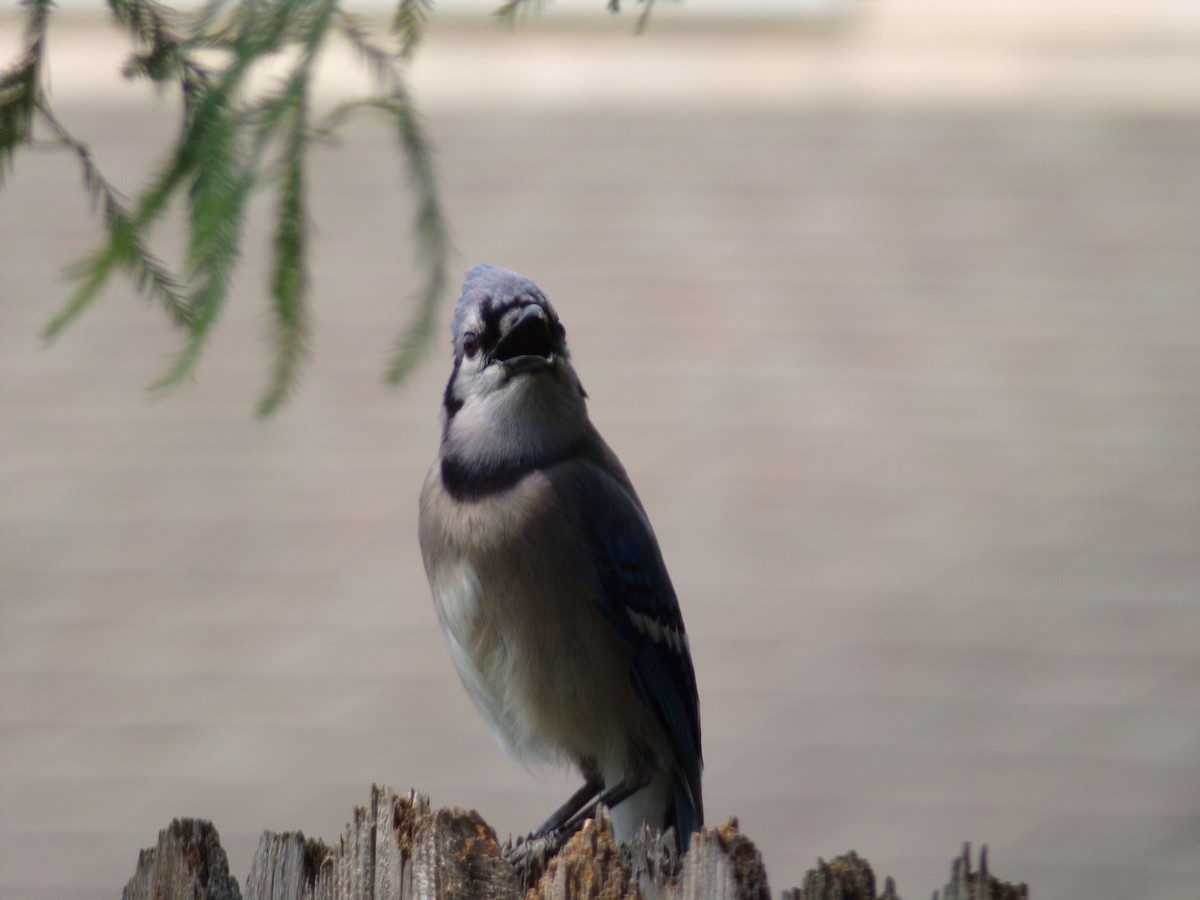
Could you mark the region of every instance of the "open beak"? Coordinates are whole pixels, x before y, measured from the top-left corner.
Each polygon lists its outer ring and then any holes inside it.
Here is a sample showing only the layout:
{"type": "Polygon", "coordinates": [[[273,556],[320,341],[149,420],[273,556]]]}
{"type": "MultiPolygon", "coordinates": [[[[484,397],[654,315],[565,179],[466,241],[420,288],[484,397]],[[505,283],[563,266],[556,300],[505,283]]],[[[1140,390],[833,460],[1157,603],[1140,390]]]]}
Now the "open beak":
{"type": "Polygon", "coordinates": [[[510,375],[551,365],[556,357],[556,344],[546,312],[537,304],[530,304],[523,309],[517,319],[499,341],[493,354],[493,360],[502,363],[510,375]]]}

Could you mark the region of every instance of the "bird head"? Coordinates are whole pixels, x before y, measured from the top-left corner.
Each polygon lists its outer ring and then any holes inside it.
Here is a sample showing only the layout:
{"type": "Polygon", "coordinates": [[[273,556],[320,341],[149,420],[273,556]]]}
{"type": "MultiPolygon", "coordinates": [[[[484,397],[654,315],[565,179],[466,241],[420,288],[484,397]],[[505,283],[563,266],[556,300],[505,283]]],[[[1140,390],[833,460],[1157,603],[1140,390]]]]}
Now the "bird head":
{"type": "Polygon", "coordinates": [[[581,437],[588,427],[584,392],[571,364],[563,327],[551,303],[533,281],[514,272],[487,265],[477,265],[468,272],[451,326],[455,365],[446,389],[443,406],[443,452],[466,466],[537,465],[558,454],[581,437]]]}
{"type": "Polygon", "coordinates": [[[548,299],[532,281],[517,273],[487,265],[477,265],[468,272],[451,326],[456,368],[463,370],[464,377],[496,367],[491,376],[500,383],[523,372],[552,368],[557,361],[566,359],[565,331],[548,299]]]}

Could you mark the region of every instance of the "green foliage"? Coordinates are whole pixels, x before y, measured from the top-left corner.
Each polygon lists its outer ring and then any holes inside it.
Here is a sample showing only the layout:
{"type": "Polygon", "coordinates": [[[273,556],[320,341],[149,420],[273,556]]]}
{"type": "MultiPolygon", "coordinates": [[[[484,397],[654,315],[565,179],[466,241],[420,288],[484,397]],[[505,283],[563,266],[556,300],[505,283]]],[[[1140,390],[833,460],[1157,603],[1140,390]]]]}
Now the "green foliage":
{"type": "MultiPolygon", "coordinates": [[[[180,133],[141,194],[126,200],[98,168],[87,144],[70,132],[53,112],[43,81],[46,38],[54,0],[21,0],[26,25],[21,55],[0,76],[0,187],[22,148],[46,141],[74,155],[107,236],[98,248],[68,269],[76,287],[43,332],[52,339],[88,308],[117,271],[127,276],[141,294],[156,302],[182,332],[183,346],[169,369],[152,388],[175,386],[193,371],[225,303],[241,251],[247,202],[257,188],[275,191],[270,295],[275,355],[269,381],[257,407],[261,416],[272,414],[293,390],[309,347],[307,152],[313,141],[332,136],[356,112],[382,114],[393,126],[414,201],[413,223],[422,275],[412,295],[416,311],[396,342],[386,373],[388,383],[401,383],[430,345],[438,304],[447,289],[450,242],[437,186],[432,154],[405,82],[406,68],[424,35],[434,0],[399,0],[382,45],[363,22],[342,8],[340,0],[211,0],[187,14],[154,0],[105,0],[114,20],[129,35],[134,48],[121,70],[129,79],[145,79],[160,88],[178,86],[182,119],[180,133]],[[316,60],[330,38],[349,42],[374,78],[374,93],[338,106],[321,121],[313,122],[311,92],[316,60]],[[181,201],[187,209],[187,248],[181,271],[175,271],[151,251],[150,237],[172,201],[181,201]],[[288,60],[291,68],[279,88],[256,92],[250,79],[257,65],[288,60]]],[[[544,0],[505,0],[496,15],[511,22],[520,12],[540,10],[544,0]]],[[[636,0],[645,6],[637,26],[641,30],[655,0],[636,0]]],[[[606,0],[610,11],[619,12],[619,0],[606,0]]]]}
{"type": "Polygon", "coordinates": [[[432,0],[399,0],[392,22],[392,29],[400,41],[400,53],[405,59],[410,58],[420,41],[433,6],[432,0]]]}
{"type": "Polygon", "coordinates": [[[76,288],[43,332],[51,339],[89,307],[117,271],[129,277],[140,293],[158,302],[182,331],[183,346],[170,368],[152,387],[172,387],[191,374],[225,303],[241,251],[247,203],[257,189],[275,192],[270,293],[274,343],[273,366],[258,408],[262,416],[274,412],[294,388],[309,345],[308,200],[307,153],[314,140],[332,134],[353,111],[370,111],[391,121],[410,176],[421,277],[414,293],[416,315],[400,336],[386,377],[398,383],[428,347],[439,300],[447,287],[449,242],[430,150],[405,83],[406,67],[427,25],[432,0],[400,0],[389,34],[378,44],[365,25],[342,8],[339,0],[213,0],[188,15],[151,0],[106,0],[114,20],[129,34],[135,48],[122,68],[126,77],[179,88],[182,117],[180,133],[139,196],[125,200],[98,168],[87,145],[62,125],[50,104],[41,79],[52,0],[23,0],[26,28],[22,53],[0,77],[0,178],[13,169],[17,153],[36,139],[73,153],[107,234],[100,246],[69,269],[76,288]],[[375,92],[338,108],[324,122],[312,122],[312,81],[319,52],[330,38],[349,41],[374,76],[375,92]],[[187,250],[180,271],[174,271],[149,249],[152,233],[173,201],[182,201],[187,211],[187,250]],[[289,70],[278,88],[256,91],[250,80],[257,64],[288,60],[289,70]]]}
{"type": "Polygon", "coordinates": [[[498,19],[512,25],[520,14],[539,13],[542,9],[546,0],[506,0],[496,9],[495,14],[498,19]]]}
{"type": "Polygon", "coordinates": [[[26,13],[26,27],[24,47],[20,57],[10,69],[0,74],[0,180],[12,167],[17,145],[31,143],[35,112],[43,102],[41,91],[41,73],[47,27],[52,4],[51,0],[21,0],[26,13]]]}

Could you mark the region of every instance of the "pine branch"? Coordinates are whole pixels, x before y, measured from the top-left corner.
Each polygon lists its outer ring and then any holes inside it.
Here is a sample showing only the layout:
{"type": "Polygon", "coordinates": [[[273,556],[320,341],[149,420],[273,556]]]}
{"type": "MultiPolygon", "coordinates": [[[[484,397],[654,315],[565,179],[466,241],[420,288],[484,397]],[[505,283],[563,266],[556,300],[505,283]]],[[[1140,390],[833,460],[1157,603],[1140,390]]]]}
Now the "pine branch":
{"type": "Polygon", "coordinates": [[[275,359],[270,382],[258,405],[258,414],[264,417],[272,414],[288,396],[295,384],[299,368],[307,355],[309,327],[306,304],[309,282],[305,257],[308,240],[308,231],[304,159],[307,148],[306,109],[302,102],[297,111],[284,157],[277,212],[277,227],[273,248],[273,266],[271,286],[272,306],[276,327],[275,342],[276,346],[275,359]]]}
{"type": "MultiPolygon", "coordinates": [[[[195,12],[189,30],[194,37],[202,39],[214,31],[214,27],[228,8],[235,0],[206,0],[195,12]]],[[[200,41],[196,41],[198,46],[200,41]]]]}
{"type": "Polygon", "coordinates": [[[387,382],[394,385],[401,382],[429,348],[434,328],[438,301],[445,290],[448,279],[449,232],[442,210],[430,147],[425,137],[418,115],[406,93],[396,92],[391,105],[399,139],[406,160],[410,184],[417,197],[414,225],[420,262],[425,271],[424,280],[416,295],[417,315],[401,335],[394,349],[386,376],[387,382]]]}
{"type": "Polygon", "coordinates": [[[107,264],[76,266],[75,277],[84,281],[84,286],[76,290],[70,301],[43,330],[43,338],[51,339],[78,315],[98,291],[112,266],[120,263],[132,277],[139,291],[157,297],[176,325],[187,326],[191,319],[191,312],[179,282],[166,266],[152,254],[132,227],[131,214],[119,191],[105,178],[96,165],[89,148],[70,133],[47,106],[40,106],[39,112],[56,136],[56,144],[73,152],[80,164],[85,185],[94,205],[100,208],[110,235],[116,235],[118,250],[107,264]],[[87,285],[90,279],[97,279],[95,286],[87,285]]]}
{"type": "Polygon", "coordinates": [[[643,4],[644,8],[640,14],[635,25],[635,33],[639,34],[643,33],[648,25],[650,15],[656,0],[638,0],[638,2],[643,4]]]}
{"type": "Polygon", "coordinates": [[[259,403],[258,414],[264,417],[275,411],[294,387],[300,366],[307,356],[309,332],[307,306],[309,280],[306,257],[309,229],[304,165],[311,136],[308,121],[310,71],[337,3],[329,0],[314,21],[306,38],[304,52],[286,88],[279,108],[287,112],[282,118],[286,132],[278,201],[277,226],[273,248],[272,307],[276,324],[276,355],[271,380],[259,403]]]}
{"type": "Polygon", "coordinates": [[[14,66],[0,75],[0,187],[7,171],[12,171],[17,146],[32,142],[35,112],[42,98],[41,79],[46,34],[53,0],[21,0],[27,15],[23,52],[14,66]]]}
{"type": "MultiPolygon", "coordinates": [[[[122,69],[127,78],[144,78],[157,85],[179,84],[182,103],[181,132],[134,201],[127,200],[99,169],[88,145],[68,131],[52,111],[42,80],[46,36],[53,0],[21,0],[26,16],[25,40],[18,58],[0,74],[0,186],[20,149],[33,143],[35,126],[53,134],[49,145],[69,151],[78,161],[85,186],[106,230],[101,245],[69,270],[75,286],[67,302],[46,326],[45,336],[51,339],[86,310],[118,270],[128,276],[139,293],[156,301],[186,333],[183,348],[155,388],[177,384],[193,370],[228,296],[241,250],[248,197],[258,184],[271,183],[276,192],[270,292],[275,345],[270,379],[258,406],[261,416],[272,413],[289,395],[309,350],[307,154],[312,142],[330,136],[358,109],[382,111],[392,121],[414,199],[413,223],[420,271],[413,317],[398,339],[388,364],[387,380],[395,385],[405,377],[429,346],[438,303],[448,284],[449,233],[440,200],[431,149],[406,86],[406,70],[428,26],[434,0],[398,0],[388,40],[379,43],[365,23],[340,9],[339,0],[206,0],[194,11],[183,13],[159,0],[105,0],[115,21],[127,32],[134,46],[122,69]],[[334,27],[357,51],[376,82],[374,95],[341,105],[316,128],[311,122],[311,79],[322,42],[334,27]],[[187,217],[187,245],[181,272],[174,271],[150,250],[150,236],[173,202],[183,201],[187,217]],[[289,59],[291,51],[299,51],[287,82],[275,92],[255,92],[247,76],[265,59],[289,59]]],[[[506,0],[497,13],[510,21],[523,12],[541,10],[544,0],[506,0]]],[[[643,25],[653,0],[639,0],[647,5],[638,24],[643,25]]]]}
{"type": "Polygon", "coordinates": [[[435,324],[437,305],[448,284],[449,235],[438,191],[431,150],[397,64],[399,58],[373,43],[359,20],[341,13],[339,23],[342,33],[361,56],[380,86],[388,95],[386,99],[371,99],[343,104],[331,113],[316,133],[328,137],[354,112],[365,109],[380,109],[392,117],[416,201],[414,227],[420,263],[425,276],[414,297],[418,312],[401,334],[393,350],[386,375],[386,382],[396,385],[404,379],[428,348],[435,324]]]}
{"type": "Polygon", "coordinates": [[[201,91],[171,161],[154,186],[143,196],[134,219],[135,227],[144,227],[160,215],[167,201],[185,181],[190,185],[188,194],[190,231],[187,255],[187,280],[196,284],[189,304],[192,312],[187,342],[171,367],[150,389],[156,390],[174,386],[188,376],[196,365],[211,328],[221,313],[239,253],[246,203],[257,173],[246,165],[244,150],[239,144],[234,100],[252,63],[280,48],[292,23],[304,13],[305,0],[284,0],[258,14],[251,8],[251,19],[230,47],[234,58],[218,79],[201,91]]]}
{"type": "Polygon", "coordinates": [[[13,169],[16,152],[19,145],[31,143],[34,113],[37,107],[38,87],[38,70],[40,66],[40,46],[36,46],[13,67],[0,75],[0,185],[6,174],[13,169]]]}
{"type": "Polygon", "coordinates": [[[421,40],[433,7],[433,0],[399,0],[391,25],[392,31],[400,40],[400,56],[407,60],[411,58],[421,40]]]}
{"type": "Polygon", "coordinates": [[[186,344],[169,371],[151,386],[152,390],[173,386],[189,375],[195,366],[211,328],[222,310],[239,253],[246,202],[254,180],[240,158],[231,111],[223,104],[211,104],[193,119],[191,158],[179,171],[190,178],[189,205],[189,239],[186,276],[195,286],[188,304],[192,315],[186,344]]]}
{"type": "Polygon", "coordinates": [[[436,319],[437,305],[448,285],[451,241],[437,186],[431,148],[420,124],[419,116],[402,87],[390,99],[371,98],[347,102],[336,107],[313,132],[314,138],[328,139],[356,113],[364,111],[381,111],[391,118],[405,159],[410,184],[416,196],[417,203],[413,218],[413,228],[424,277],[413,297],[417,307],[416,315],[397,340],[391,356],[385,380],[392,385],[400,384],[428,349],[436,319]]]}
{"type": "MultiPolygon", "coordinates": [[[[387,97],[402,89],[403,77],[398,65],[404,61],[401,53],[395,52],[379,46],[372,40],[368,26],[364,20],[343,10],[338,10],[336,18],[339,31],[360,57],[369,70],[380,93],[387,97]]],[[[355,101],[352,106],[378,106],[376,96],[361,103],[355,101]]]]}
{"type": "Polygon", "coordinates": [[[510,26],[515,25],[517,19],[530,13],[540,14],[545,5],[545,0],[505,0],[493,13],[494,17],[505,24],[510,26]]]}

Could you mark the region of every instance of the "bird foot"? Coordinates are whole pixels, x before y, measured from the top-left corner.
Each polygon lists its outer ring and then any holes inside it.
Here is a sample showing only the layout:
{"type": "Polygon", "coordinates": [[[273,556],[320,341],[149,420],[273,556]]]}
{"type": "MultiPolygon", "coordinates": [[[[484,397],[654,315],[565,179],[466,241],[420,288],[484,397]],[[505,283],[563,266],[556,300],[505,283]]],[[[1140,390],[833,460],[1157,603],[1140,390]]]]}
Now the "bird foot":
{"type": "Polygon", "coordinates": [[[559,828],[544,834],[536,832],[524,837],[510,838],[501,849],[504,859],[512,865],[517,872],[518,878],[524,892],[537,885],[551,860],[556,856],[577,828],[559,828]]]}

